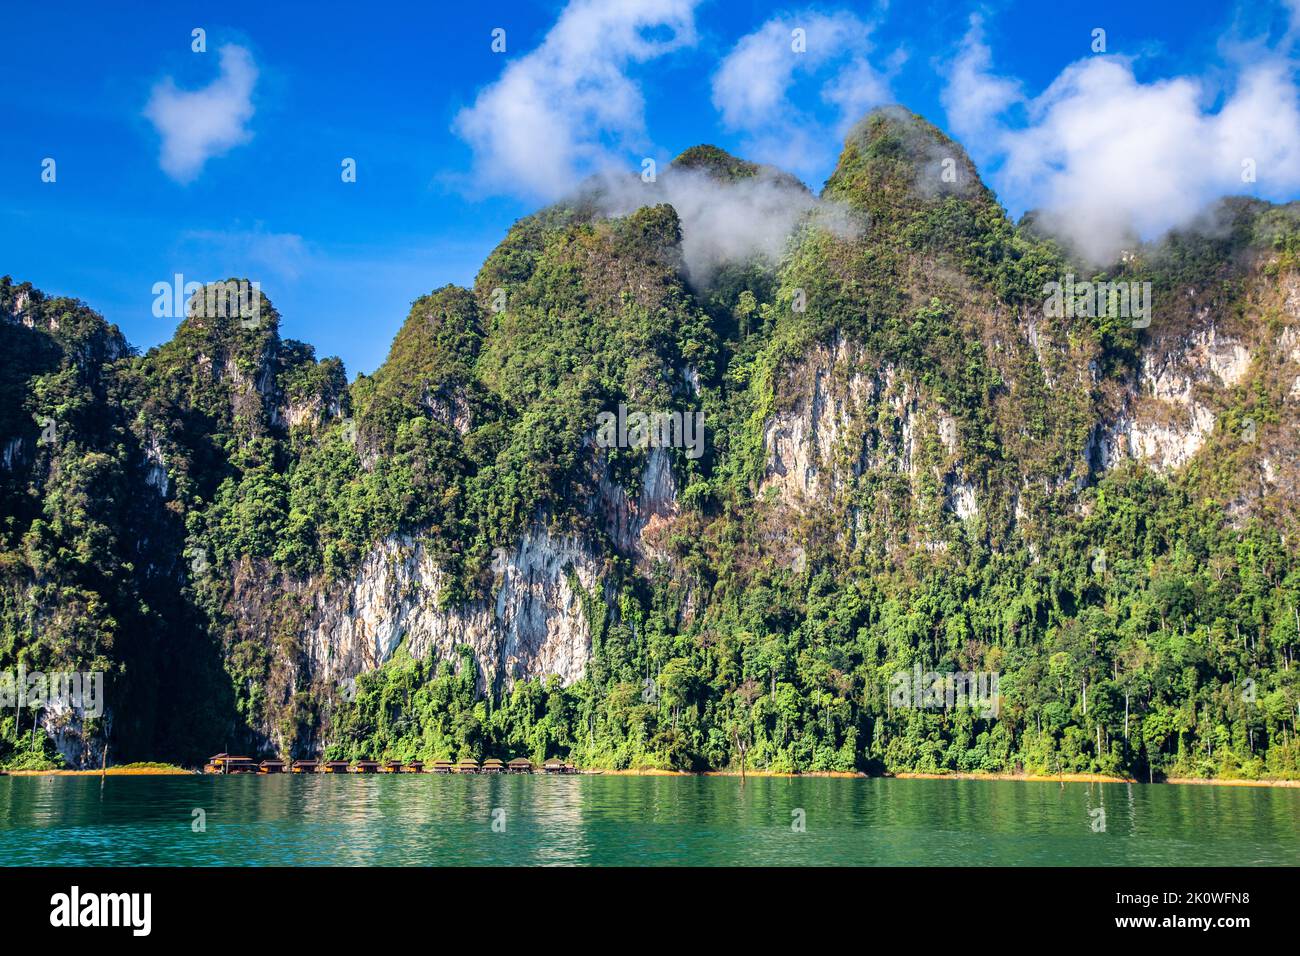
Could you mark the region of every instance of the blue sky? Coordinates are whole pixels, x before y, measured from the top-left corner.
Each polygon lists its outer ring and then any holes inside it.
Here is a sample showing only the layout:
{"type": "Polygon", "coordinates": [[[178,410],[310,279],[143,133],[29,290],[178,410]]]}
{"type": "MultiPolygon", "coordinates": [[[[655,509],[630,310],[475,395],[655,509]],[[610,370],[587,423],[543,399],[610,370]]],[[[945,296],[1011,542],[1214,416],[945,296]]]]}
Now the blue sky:
{"type": "Polygon", "coordinates": [[[792,4],[671,0],[593,5],[575,3],[170,3],[149,14],[126,14],[100,2],[8,3],[6,55],[0,60],[0,222],[0,273],[85,300],[145,349],[170,337],[176,320],[153,315],[153,285],[180,273],[198,282],[237,274],[257,279],[283,316],[282,333],[343,357],[351,374],[374,371],[415,297],[449,282],[466,284],[513,220],[562,193],[573,178],[606,168],[637,170],[646,156],[662,163],[691,144],[711,142],[752,158],[785,162],[816,190],[829,173],[846,123],[877,102],[898,101],[959,136],[1014,216],[1031,206],[1048,207],[1100,257],[1111,253],[1121,226],[1148,236],[1185,221],[1200,201],[1228,190],[1280,200],[1300,197],[1300,129],[1293,44],[1300,15],[1287,4],[1166,3],[792,4]],[[806,27],[807,49],[791,60],[791,30],[806,27]],[[341,181],[342,158],[356,159],[356,183],[341,181]],[[191,30],[206,30],[206,53],[192,52],[191,30]],[[491,50],[495,28],[505,29],[506,53],[491,50]],[[55,159],[55,182],[41,181],[45,158],[55,159]],[[1095,28],[1105,29],[1105,50],[1093,51],[1095,28]]]}

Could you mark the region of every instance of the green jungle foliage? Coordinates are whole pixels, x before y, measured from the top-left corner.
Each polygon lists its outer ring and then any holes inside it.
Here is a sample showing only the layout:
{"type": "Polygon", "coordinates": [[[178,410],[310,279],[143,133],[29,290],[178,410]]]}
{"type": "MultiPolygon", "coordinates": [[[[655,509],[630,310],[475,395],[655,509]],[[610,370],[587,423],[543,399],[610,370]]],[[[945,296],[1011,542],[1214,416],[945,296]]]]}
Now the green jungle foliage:
{"type": "MultiPolygon", "coordinates": [[[[1299,776],[1300,569],[1292,508],[1231,515],[1243,451],[1213,444],[1192,466],[1164,477],[1133,464],[1102,472],[1087,454],[1094,426],[1137,366],[1144,338],[1126,322],[1086,317],[1061,321],[1061,351],[1038,362],[993,347],[1001,327],[1041,304],[1043,284],[1069,270],[1092,277],[1028,220],[1013,226],[957,145],[917,117],[881,110],[854,131],[822,196],[845,212],[848,230],[809,220],[779,264],[733,263],[700,290],[683,278],[680,220],[667,204],[608,219],[582,197],[520,220],[486,261],[473,290],[446,286],[416,300],[382,368],[349,384],[340,363],[279,335],[279,316],[265,299],[257,321],[188,314],[169,343],[138,355],[88,307],[0,279],[0,526],[0,669],[104,671],[115,757],[195,763],[212,751],[277,747],[335,758],[567,757],[586,767],[699,769],[746,766],[774,771],[1007,771],[1291,778],[1299,776]],[[488,681],[468,646],[442,660],[414,658],[403,648],[346,695],[312,682],[298,634],[314,590],[353,573],[377,540],[399,533],[421,540],[447,578],[443,593],[426,597],[449,609],[492,597],[491,556],[538,521],[585,537],[605,554],[606,587],[582,597],[592,650],[582,680],[488,681]],[[923,467],[919,490],[889,467],[863,467],[849,487],[798,513],[764,492],[766,424],[807,390],[799,364],[834,341],[852,341],[881,368],[895,369],[956,423],[961,475],[988,505],[966,522],[941,505],[945,489],[923,467]],[[595,450],[590,439],[597,413],[618,405],[705,413],[707,454],[673,460],[681,511],[650,567],[617,553],[591,501],[603,476],[637,494],[645,450],[595,450]],[[999,710],[901,707],[890,701],[897,673],[997,672],[999,710]],[[1076,361],[1096,368],[1096,385],[1069,385],[1056,373],[1076,361]],[[945,158],[956,158],[956,182],[938,176],[945,158]]],[[[1296,269],[1295,211],[1234,199],[1219,212],[1228,229],[1177,234],[1128,261],[1115,275],[1171,291],[1194,282],[1243,315],[1257,255],[1270,254],[1265,279],[1296,269]]],[[[33,713],[0,715],[0,767],[52,767],[62,760],[33,713]]],[[[695,147],[678,164],[731,182],[759,169],[712,147],[695,147]]],[[[1264,387],[1237,395],[1223,422],[1277,420],[1279,393],[1264,387]]],[[[933,466],[946,454],[930,439],[918,452],[933,466]]],[[[87,740],[109,732],[102,719],[79,728],[87,740]]]]}

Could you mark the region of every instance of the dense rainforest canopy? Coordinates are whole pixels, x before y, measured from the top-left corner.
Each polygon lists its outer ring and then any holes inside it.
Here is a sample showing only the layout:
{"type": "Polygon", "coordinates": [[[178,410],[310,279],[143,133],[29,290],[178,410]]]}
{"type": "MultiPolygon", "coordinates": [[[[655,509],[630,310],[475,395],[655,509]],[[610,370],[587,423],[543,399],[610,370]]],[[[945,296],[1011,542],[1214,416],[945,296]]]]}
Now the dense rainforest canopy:
{"type": "MultiPolygon", "coordinates": [[[[0,670],[101,670],[109,677],[108,714],[98,719],[14,710],[0,712],[0,765],[33,767],[63,760],[55,737],[74,736],[85,753],[194,763],[221,749],[378,758],[567,757],[586,767],[702,769],[746,765],[776,771],[1012,771],[1256,777],[1300,777],[1298,493],[1288,470],[1261,481],[1264,462],[1296,461],[1296,357],[1272,346],[1300,325],[1284,289],[1297,288],[1298,212],[1254,201],[1226,200],[1208,227],[1142,245],[1109,271],[1083,265],[1028,220],[1013,225],[959,148],[917,117],[883,110],[853,132],[819,202],[836,220],[807,216],[778,260],[730,261],[702,282],[683,265],[683,218],[658,195],[627,215],[611,215],[601,183],[518,222],[484,264],[473,290],[446,286],[416,300],[382,367],[349,383],[340,362],[279,336],[279,314],[264,300],[257,323],[191,313],[168,343],[139,355],[88,306],[0,279],[0,670]],[[440,592],[409,597],[449,611],[495,600],[494,556],[538,523],[584,542],[601,563],[599,587],[570,576],[590,645],[580,679],[491,672],[465,643],[432,655],[397,651],[343,683],[323,679],[304,627],[321,595],[353,577],[377,543],[397,535],[420,542],[441,576],[440,592]],[[1199,401],[1214,417],[1189,459],[1168,467],[1102,455],[1100,438],[1142,412],[1142,380],[1206,322],[1249,344],[1250,372],[1199,401]],[[647,475],[648,448],[596,449],[591,437],[599,413],[620,405],[703,413],[708,441],[698,460],[672,449],[672,514],[649,543],[623,547],[595,501],[611,486],[635,500],[647,475]],[[1043,285],[1066,273],[1152,283],[1156,320],[1148,330],[1114,316],[1067,318],[1041,329],[1043,285]],[[998,674],[999,709],[893,707],[890,680],[911,671],[998,674]],[[811,484],[773,466],[782,427],[828,403],[844,410],[811,484]],[[938,175],[953,156],[959,176],[938,175]]],[[[709,147],[694,148],[671,169],[715,177],[719,188],[773,173],[709,147]]]]}

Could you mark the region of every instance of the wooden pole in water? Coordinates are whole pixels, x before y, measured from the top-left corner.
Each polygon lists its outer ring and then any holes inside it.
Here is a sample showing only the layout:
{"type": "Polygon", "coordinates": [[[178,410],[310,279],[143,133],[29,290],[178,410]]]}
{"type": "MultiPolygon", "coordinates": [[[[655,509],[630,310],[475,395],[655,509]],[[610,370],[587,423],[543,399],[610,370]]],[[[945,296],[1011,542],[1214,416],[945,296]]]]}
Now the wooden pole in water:
{"type": "Polygon", "coordinates": [[[107,740],[101,755],[101,777],[106,776],[106,760],[109,747],[107,740]]]}

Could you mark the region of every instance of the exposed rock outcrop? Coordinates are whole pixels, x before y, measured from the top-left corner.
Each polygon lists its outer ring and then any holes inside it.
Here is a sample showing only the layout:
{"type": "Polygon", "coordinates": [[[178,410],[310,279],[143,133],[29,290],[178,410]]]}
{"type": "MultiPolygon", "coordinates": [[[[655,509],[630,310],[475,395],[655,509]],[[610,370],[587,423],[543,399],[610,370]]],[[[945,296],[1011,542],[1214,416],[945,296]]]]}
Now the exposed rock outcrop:
{"type": "Polygon", "coordinates": [[[850,492],[859,478],[873,471],[904,477],[913,496],[923,495],[922,469],[928,470],[945,494],[942,505],[964,519],[979,513],[975,486],[961,479],[958,424],[922,392],[911,375],[889,363],[878,363],[863,347],[837,336],[828,346],[818,348],[788,372],[782,391],[787,404],[768,419],[764,429],[765,473],[760,493],[801,510],[815,504],[826,504],[850,492]]]}
{"type": "Polygon", "coordinates": [[[335,681],[378,667],[402,644],[414,656],[448,658],[457,645],[469,645],[476,654],[485,683],[509,685],[513,680],[558,675],[565,684],[581,678],[589,653],[591,635],[579,592],[600,593],[602,564],[595,552],[573,536],[555,536],[539,525],[523,536],[509,553],[498,552],[494,567],[496,586],[493,599],[445,609],[438,603],[446,579],[421,542],[397,535],[383,541],[367,556],[351,579],[319,593],[304,638],[304,649],[317,677],[335,681]]]}
{"type": "Polygon", "coordinates": [[[1212,322],[1199,330],[1174,341],[1161,341],[1147,348],[1128,405],[1117,421],[1103,426],[1099,449],[1101,467],[1108,469],[1127,459],[1138,459],[1165,473],[1183,466],[1196,454],[1214,428],[1217,416],[1203,398],[1203,391],[1217,392],[1237,385],[1246,377],[1251,365],[1250,352],[1240,340],[1221,334],[1212,322]]]}
{"type": "Polygon", "coordinates": [[[648,449],[637,496],[630,496],[625,489],[611,478],[606,467],[600,478],[596,503],[601,524],[616,549],[622,554],[636,559],[643,564],[663,555],[654,543],[658,533],[678,516],[677,483],[672,466],[672,451],[656,447],[648,449]]]}

